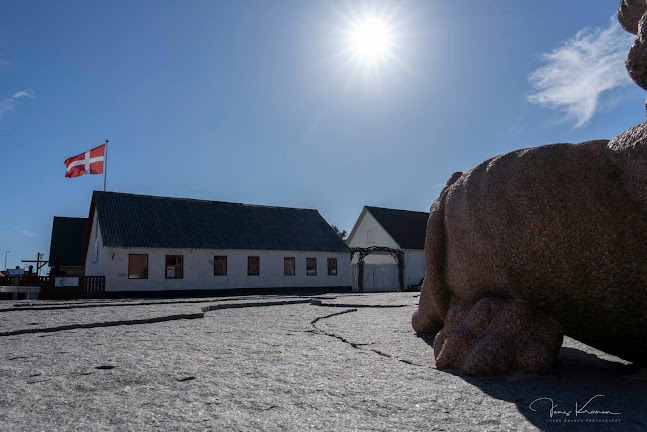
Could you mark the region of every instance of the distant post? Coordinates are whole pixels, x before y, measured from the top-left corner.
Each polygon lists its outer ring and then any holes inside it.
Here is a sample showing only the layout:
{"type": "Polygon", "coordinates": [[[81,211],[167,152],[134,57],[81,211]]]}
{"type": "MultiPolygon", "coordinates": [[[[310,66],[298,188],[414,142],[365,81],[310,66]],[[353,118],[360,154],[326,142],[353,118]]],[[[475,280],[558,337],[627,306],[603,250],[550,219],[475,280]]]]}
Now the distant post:
{"type": "Polygon", "coordinates": [[[104,165],[103,169],[104,175],[104,193],[106,190],[106,184],[107,172],[108,152],[108,145],[109,141],[107,139],[105,143],[104,160],[104,165]]]}

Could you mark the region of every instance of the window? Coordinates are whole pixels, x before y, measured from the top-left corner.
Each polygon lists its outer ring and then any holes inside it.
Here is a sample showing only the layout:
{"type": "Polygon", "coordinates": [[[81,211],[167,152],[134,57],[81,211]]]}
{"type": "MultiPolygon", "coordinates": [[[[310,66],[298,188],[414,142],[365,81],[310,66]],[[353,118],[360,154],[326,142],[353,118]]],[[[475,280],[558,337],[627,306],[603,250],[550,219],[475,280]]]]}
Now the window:
{"type": "Polygon", "coordinates": [[[368,229],[367,232],[367,243],[375,243],[375,236],[374,229],[368,229]]]}
{"type": "Polygon", "coordinates": [[[317,274],[316,262],[316,258],[306,258],[306,275],[311,276],[316,276],[317,274]]]}
{"type": "Polygon", "coordinates": [[[166,255],[166,279],[178,279],[183,278],[183,255],[166,255]]]}
{"type": "Polygon", "coordinates": [[[129,254],[128,269],[128,279],[148,279],[148,254],[129,254]]]}
{"type": "Polygon", "coordinates": [[[95,263],[98,261],[98,241],[95,241],[93,247],[93,255],[92,262],[95,263]]]}
{"type": "Polygon", "coordinates": [[[214,256],[214,275],[219,276],[226,276],[227,274],[227,256],[214,256]]]}
{"type": "Polygon", "coordinates": [[[248,256],[248,276],[256,276],[260,275],[260,258],[257,256],[248,256]]]}
{"type": "Polygon", "coordinates": [[[293,257],[285,257],[284,260],[284,275],[289,276],[294,276],[295,274],[295,258],[293,257]]]}
{"type": "Polygon", "coordinates": [[[328,258],[327,260],[328,274],[330,276],[336,276],[337,274],[337,259],[335,258],[328,258]]]}

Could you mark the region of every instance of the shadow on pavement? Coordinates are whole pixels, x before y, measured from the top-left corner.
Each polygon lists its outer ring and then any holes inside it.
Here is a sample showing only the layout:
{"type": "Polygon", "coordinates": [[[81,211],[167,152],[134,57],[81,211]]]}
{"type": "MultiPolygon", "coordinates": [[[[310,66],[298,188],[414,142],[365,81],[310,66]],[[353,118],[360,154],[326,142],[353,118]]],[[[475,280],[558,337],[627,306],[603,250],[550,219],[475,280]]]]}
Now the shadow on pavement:
{"type": "MultiPolygon", "coordinates": [[[[490,396],[497,399],[514,403],[521,414],[531,423],[542,430],[565,430],[588,431],[607,430],[624,431],[643,430],[647,429],[647,369],[617,361],[612,357],[606,359],[576,348],[562,347],[556,363],[548,375],[538,376],[517,373],[498,377],[473,377],[450,371],[446,372],[461,378],[490,396]]],[[[434,335],[417,335],[432,347],[434,335]]]]}

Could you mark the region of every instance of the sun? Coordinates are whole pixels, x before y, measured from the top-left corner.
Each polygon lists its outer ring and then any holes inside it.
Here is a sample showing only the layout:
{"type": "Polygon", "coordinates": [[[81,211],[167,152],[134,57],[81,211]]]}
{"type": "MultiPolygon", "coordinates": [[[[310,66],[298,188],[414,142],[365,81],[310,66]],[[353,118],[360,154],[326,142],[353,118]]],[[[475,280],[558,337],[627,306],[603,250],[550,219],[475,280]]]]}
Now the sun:
{"type": "Polygon", "coordinates": [[[362,63],[369,65],[373,65],[379,63],[390,55],[393,44],[393,33],[387,21],[377,16],[370,16],[357,19],[352,23],[348,36],[348,47],[353,56],[362,63]]]}
{"type": "Polygon", "coordinates": [[[333,6],[334,16],[339,20],[328,25],[332,31],[331,38],[325,43],[329,48],[329,53],[325,59],[345,82],[344,88],[353,81],[360,81],[369,85],[373,89],[381,89],[386,83],[412,71],[409,62],[417,45],[414,35],[416,20],[404,6],[386,3],[374,4],[369,0],[354,2],[348,2],[341,5],[333,6]]]}

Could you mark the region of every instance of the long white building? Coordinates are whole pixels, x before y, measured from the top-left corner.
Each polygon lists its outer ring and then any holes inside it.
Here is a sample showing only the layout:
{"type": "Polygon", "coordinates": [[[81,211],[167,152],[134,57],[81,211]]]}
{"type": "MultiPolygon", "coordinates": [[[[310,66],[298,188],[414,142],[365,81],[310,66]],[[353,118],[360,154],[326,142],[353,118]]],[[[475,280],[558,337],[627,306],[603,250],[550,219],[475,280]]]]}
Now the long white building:
{"type": "Polygon", "coordinates": [[[350,249],[316,210],[274,207],[221,202],[94,191],[84,249],[85,276],[105,276],[106,295],[133,295],[162,291],[169,293],[200,290],[237,290],[342,291],[351,289],[350,249]]]}

